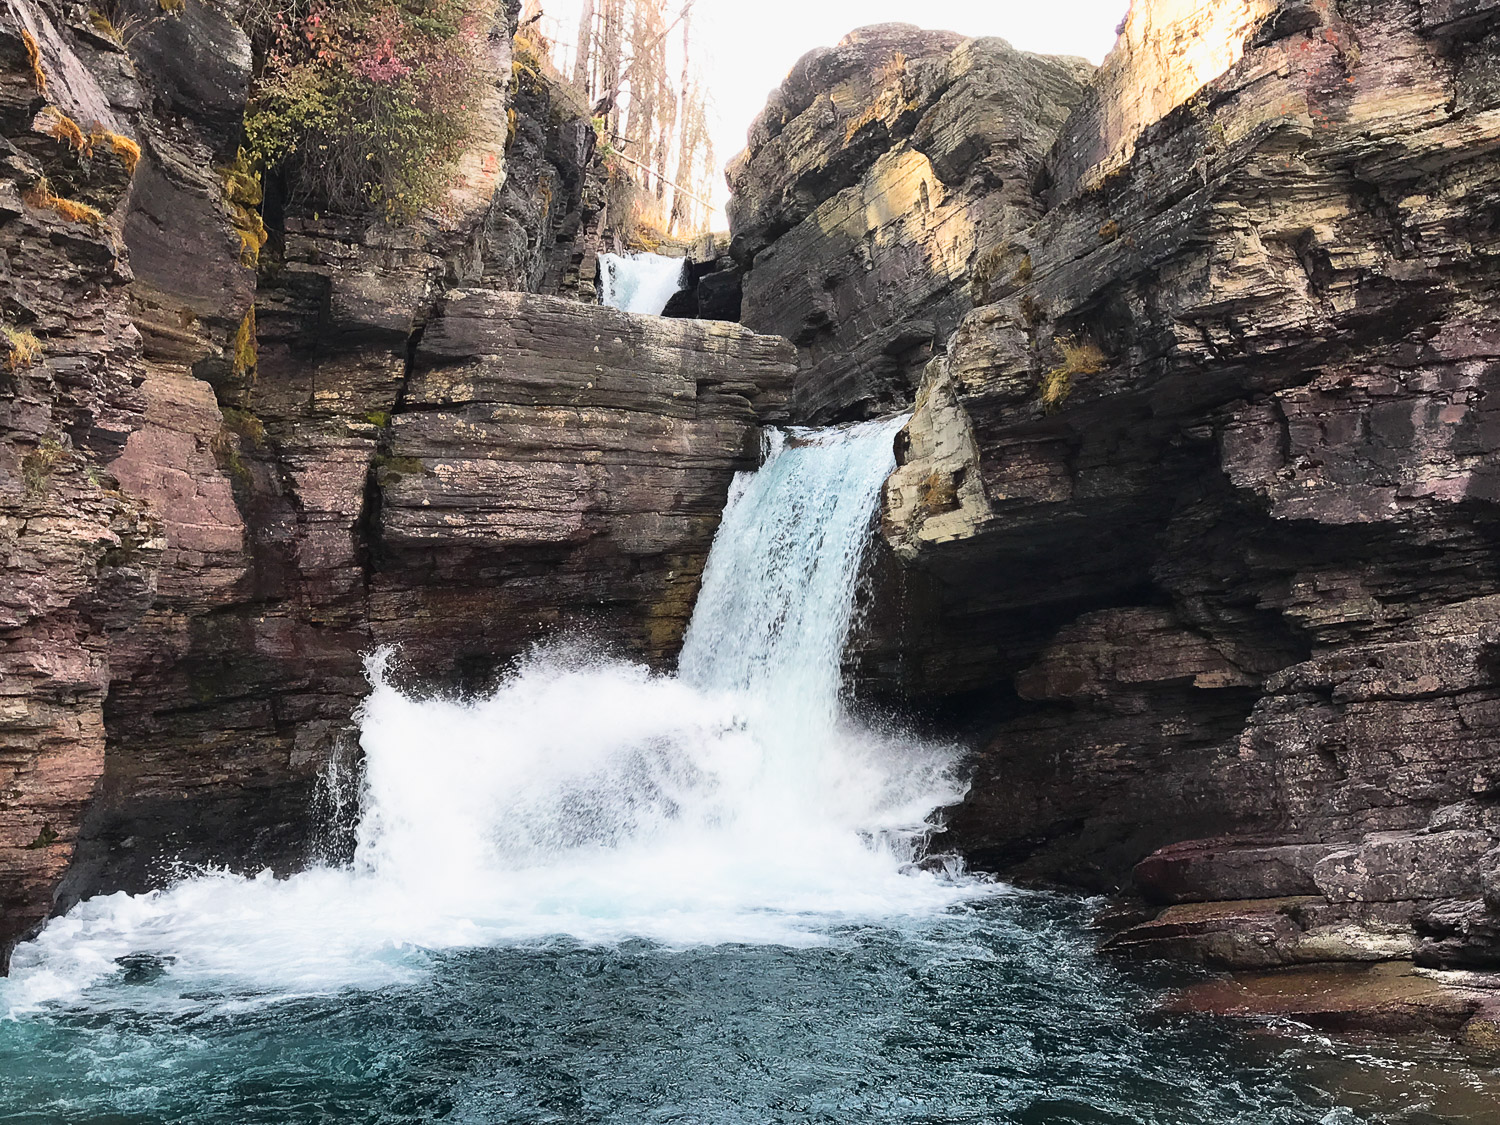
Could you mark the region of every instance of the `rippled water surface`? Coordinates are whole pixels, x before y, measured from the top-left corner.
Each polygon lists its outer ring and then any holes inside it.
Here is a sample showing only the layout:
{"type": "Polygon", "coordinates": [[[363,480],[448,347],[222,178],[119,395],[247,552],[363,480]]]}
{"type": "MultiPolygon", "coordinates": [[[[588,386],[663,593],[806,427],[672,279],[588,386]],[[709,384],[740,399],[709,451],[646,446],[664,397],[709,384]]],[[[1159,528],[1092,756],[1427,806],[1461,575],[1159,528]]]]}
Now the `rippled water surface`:
{"type": "Polygon", "coordinates": [[[0,1121],[94,1123],[407,1122],[726,1123],[1150,1123],[1154,1125],[1480,1121],[1483,1117],[1446,1116],[1416,1082],[1361,1080],[1393,1060],[1339,1063],[1348,1047],[1307,1038],[1264,1040],[1214,1022],[1152,1015],[1153,985],[1095,958],[1079,904],[1032,896],[1006,896],[909,926],[841,928],[810,948],[731,945],[674,951],[637,941],[606,949],[551,944],[434,955],[405,952],[420,980],[383,989],[259,1002],[253,993],[192,995],[149,965],[126,966],[69,1004],[0,1024],[0,1121]]]}

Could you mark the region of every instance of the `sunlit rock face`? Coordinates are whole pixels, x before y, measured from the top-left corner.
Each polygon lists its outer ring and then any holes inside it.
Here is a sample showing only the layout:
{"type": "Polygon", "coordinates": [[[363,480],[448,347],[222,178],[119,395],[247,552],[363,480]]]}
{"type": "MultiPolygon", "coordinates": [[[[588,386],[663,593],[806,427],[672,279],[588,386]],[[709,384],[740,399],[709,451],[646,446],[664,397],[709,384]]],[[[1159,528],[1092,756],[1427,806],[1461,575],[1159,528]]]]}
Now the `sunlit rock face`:
{"type": "MultiPolygon", "coordinates": [[[[1098,187],[1109,173],[1129,163],[1143,133],[1231,69],[1243,57],[1252,36],[1281,5],[1277,0],[1235,0],[1225,3],[1205,3],[1200,0],[1159,0],[1149,3],[1136,1],[1122,24],[1117,44],[1091,83],[1078,108],[1062,130],[1048,165],[1047,199],[1054,203],[1098,187]]],[[[1279,18],[1283,27],[1317,25],[1334,0],[1289,5],[1279,18]]]]}
{"type": "Polygon", "coordinates": [[[996,716],[969,801],[953,815],[954,834],[971,853],[1011,872],[1110,888],[1153,849],[1199,838],[1190,851],[1147,863],[1135,884],[1156,903],[1311,896],[1283,910],[1180,911],[1127,943],[1234,965],[1415,955],[1425,963],[1478,965],[1496,956],[1475,874],[1494,866],[1496,781],[1487,760],[1500,732],[1500,684],[1491,652],[1500,624],[1491,595],[1500,573],[1495,383],[1500,374],[1496,209],[1500,197],[1497,5],[1403,3],[1136,4],[1121,42],[1062,133],[1041,175],[1048,212],[1020,236],[990,303],[972,312],[926,371],[884,505],[884,536],[905,567],[905,636],[869,635],[858,661],[871,678],[923,696],[978,691],[996,716]],[[1337,846],[1275,854],[1286,877],[1258,884],[1270,847],[1337,846]],[[1431,910],[1433,898],[1468,902],[1469,914],[1431,910]]]}
{"type": "Polygon", "coordinates": [[[1031,181],[1091,68],[1081,60],[1044,58],[1019,52],[997,39],[963,40],[960,36],[894,24],[860,29],[833,48],[813,52],[801,60],[751,130],[749,147],[730,165],[732,252],[745,269],[742,323],[792,339],[802,352],[795,408],[800,421],[818,422],[866,417],[910,404],[922,366],[991,282],[983,263],[1041,214],[1031,181]]]}

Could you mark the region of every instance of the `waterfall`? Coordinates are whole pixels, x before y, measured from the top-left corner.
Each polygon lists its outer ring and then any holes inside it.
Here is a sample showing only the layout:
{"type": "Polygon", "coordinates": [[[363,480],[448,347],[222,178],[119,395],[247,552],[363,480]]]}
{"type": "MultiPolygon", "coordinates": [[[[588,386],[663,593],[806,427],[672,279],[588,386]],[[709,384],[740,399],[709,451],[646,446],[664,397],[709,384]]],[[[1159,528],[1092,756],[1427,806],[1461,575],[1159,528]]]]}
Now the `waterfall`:
{"type": "Polygon", "coordinates": [[[599,256],[602,285],[601,304],[627,312],[648,315],[660,315],[673,295],[682,289],[686,264],[685,259],[644,253],[626,256],[606,254],[599,256]]]}
{"type": "Polygon", "coordinates": [[[682,678],[706,690],[738,690],[763,706],[767,713],[802,727],[832,728],[838,718],[842,655],[849,628],[855,592],[882,483],[894,468],[893,441],[905,417],[843,429],[775,431],[768,438],[767,458],[760,471],[737,481],[710,556],[680,662],[682,678]]]}
{"type": "Polygon", "coordinates": [[[532,652],[490,697],[471,701],[413,698],[390,683],[388,650],[368,659],[372,690],[358,716],[366,766],[354,862],[281,879],[206,871],[150,895],[110,895],[82,903],[17,951],[3,998],[12,1008],[80,995],[92,982],[113,980],[120,962],[157,966],[166,1003],[191,1005],[204,995],[293,995],[350,986],[373,987],[420,977],[434,951],[556,940],[604,944],[640,937],[673,947],[730,942],[802,946],[825,941],[831,926],[936,912],[976,891],[909,867],[931,811],[962,796],[951,749],[853,723],[839,711],[840,662],[871,524],[899,421],[774,436],[764,468],[737,481],[713,548],[677,676],[659,675],[564,642],[532,652]]]}

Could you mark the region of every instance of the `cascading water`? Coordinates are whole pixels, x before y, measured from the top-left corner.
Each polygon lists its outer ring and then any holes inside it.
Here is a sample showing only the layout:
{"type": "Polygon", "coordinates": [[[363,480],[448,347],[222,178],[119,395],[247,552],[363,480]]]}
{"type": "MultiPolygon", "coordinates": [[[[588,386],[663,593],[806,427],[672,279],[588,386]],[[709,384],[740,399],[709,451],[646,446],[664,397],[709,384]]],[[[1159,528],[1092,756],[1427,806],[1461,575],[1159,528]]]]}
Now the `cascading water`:
{"type": "Polygon", "coordinates": [[[950,751],[857,728],[839,714],[840,660],[879,487],[891,468],[896,421],[775,438],[765,468],[740,480],[712,553],[677,678],[654,676],[638,666],[593,660],[566,646],[536,653],[491,697],[472,703],[410,698],[388,683],[385,652],[368,662],[373,689],[359,716],[367,773],[354,865],[281,880],[206,873],[155,895],[109,896],[84,903],[15,954],[12,1005],[77,993],[129,956],[150,956],[188,987],[239,982],[263,990],[384,982],[412,969],[394,950],[474,947],[565,935],[590,943],[644,937],[671,945],[740,941],[807,944],[833,921],[932,912],[974,889],[903,871],[930,810],[960,798],[950,751]]]}
{"type": "MultiPolygon", "coordinates": [[[[1489,1121],[1495,1082],[1412,1055],[1373,1064],[1418,1077],[1375,1098],[1362,1065],[1359,1115],[1335,1099],[1344,1070],[1337,1049],[1307,1038],[1273,1048],[1224,1029],[1145,1017],[1158,993],[1096,958],[1083,904],[904,870],[929,810],[958,796],[948,751],[859,727],[841,713],[839,666],[877,492],[891,465],[892,421],[777,437],[762,471],[739,480],[712,552],[677,678],[559,647],[534,654],[491,697],[473,702],[411,699],[388,682],[386,652],[370,658],[371,693],[359,716],[366,767],[354,862],[281,879],[202,872],[156,894],[104,896],[81,904],[15,953],[12,979],[1,983],[0,1120],[78,1125],[324,1125],[327,1121],[630,1124],[665,1120],[720,1125],[1134,1122],[1140,1125],[1348,1125],[1406,1122],[1415,1096],[1422,1121],[1489,1121]],[[1475,1116],[1437,1116],[1429,1093],[1445,1081],[1480,1107],[1475,1116]]],[[[331,768],[324,797],[337,830],[348,779],[331,768]]]]}
{"type": "Polygon", "coordinates": [[[599,259],[602,285],[601,304],[627,312],[648,315],[660,315],[673,295],[682,289],[686,264],[684,259],[646,253],[629,255],[603,254],[599,259]]]}

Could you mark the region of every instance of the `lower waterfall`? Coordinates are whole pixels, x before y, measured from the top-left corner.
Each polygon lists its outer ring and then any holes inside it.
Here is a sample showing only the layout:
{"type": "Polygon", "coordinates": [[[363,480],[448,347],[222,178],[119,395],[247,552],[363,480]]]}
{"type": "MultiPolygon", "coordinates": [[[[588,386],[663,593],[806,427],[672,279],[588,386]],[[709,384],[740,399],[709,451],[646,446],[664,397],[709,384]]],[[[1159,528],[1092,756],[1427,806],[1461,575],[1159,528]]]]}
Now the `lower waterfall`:
{"type": "Polygon", "coordinates": [[[977,886],[909,870],[932,810],[962,797],[951,750],[855,725],[839,713],[840,662],[879,489],[891,470],[898,420],[772,436],[765,467],[738,480],[711,555],[677,678],[593,657],[567,641],[532,653],[489,698],[466,702],[408,697],[388,682],[389,651],[368,659],[372,690],[359,715],[366,772],[353,866],[313,870],[286,880],[202,872],[158,893],[105,896],[83,903],[17,950],[5,996],[12,1008],[75,994],[127,963],[144,959],[186,991],[230,985],[265,992],[383,984],[420,970],[410,953],[541,940],[561,935],[590,944],[644,938],[672,946],[729,942],[807,944],[831,923],[930,913],[976,892],[977,886]]]}

